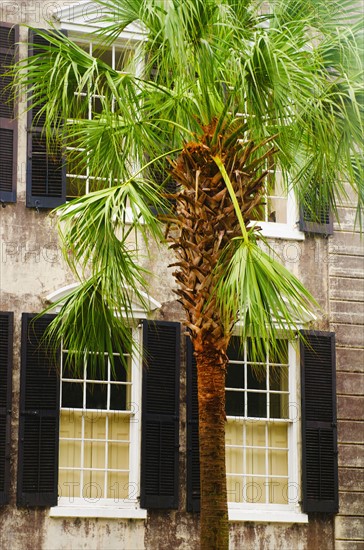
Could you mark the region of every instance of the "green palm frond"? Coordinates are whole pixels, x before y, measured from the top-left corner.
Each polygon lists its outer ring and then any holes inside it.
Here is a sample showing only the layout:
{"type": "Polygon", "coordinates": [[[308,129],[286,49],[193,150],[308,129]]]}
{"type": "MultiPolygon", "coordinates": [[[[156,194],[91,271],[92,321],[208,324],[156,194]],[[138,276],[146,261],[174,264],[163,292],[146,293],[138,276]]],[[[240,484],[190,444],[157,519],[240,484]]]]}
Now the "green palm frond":
{"type": "MultiPolygon", "coordinates": [[[[19,90],[27,93],[46,119],[45,132],[49,142],[57,138],[65,144],[68,163],[81,171],[86,160],[97,191],[59,210],[64,248],[70,265],[80,280],[90,276],[93,282],[88,291],[104,292],[110,312],[114,293],[121,301],[119,311],[128,309],[127,297],[118,295],[117,286],[125,285],[136,292],[146,288],[145,273],[138,266],[138,244],[130,249],[131,233],[138,234],[147,245],[149,240],[161,241],[161,226],[152,211],[161,210],[163,190],[144,169],[146,163],[160,164],[160,158],[170,155],[172,162],[187,142],[197,140],[202,127],[212,126],[215,130],[208,140],[217,155],[220,148],[235,147],[237,141],[260,144],[270,139],[286,190],[292,188],[301,202],[311,202],[312,196],[335,211],[349,184],[357,197],[358,219],[360,223],[364,202],[362,150],[363,124],[363,58],[362,17],[350,0],[277,0],[268,4],[262,0],[187,0],[183,2],[146,0],[95,0],[96,9],[101,6],[105,26],[98,34],[101,49],[109,46],[129,24],[137,25],[140,40],[131,47],[135,52],[121,72],[113,69],[103,60],[89,54],[71,39],[53,30],[46,34],[37,30],[50,43],[39,54],[19,62],[13,70],[19,90]],[[86,114],[95,95],[99,97],[101,111],[88,120],[86,114]],[[126,223],[129,208],[133,215],[133,224],[126,223]]],[[[226,323],[237,306],[248,330],[258,336],[258,325],[269,336],[269,326],[294,326],[294,318],[316,304],[295,278],[260,250],[254,230],[249,235],[231,242],[219,265],[221,280],[216,290],[226,323]],[[248,298],[244,306],[243,291],[248,298]]]]}
{"type": "Polygon", "coordinates": [[[275,342],[282,332],[294,338],[299,326],[299,320],[306,319],[314,319],[313,311],[320,307],[315,300],[298,279],[271,255],[264,251],[258,244],[254,232],[250,231],[248,240],[242,238],[236,238],[230,242],[226,248],[216,269],[220,275],[216,287],[217,304],[220,309],[224,325],[227,331],[231,331],[231,320],[238,318],[239,333],[244,342],[249,337],[254,344],[253,355],[255,361],[264,360],[265,355],[264,342],[275,342]]]}
{"type": "MultiPolygon", "coordinates": [[[[130,354],[138,351],[133,341],[130,329],[130,315],[124,315],[131,309],[131,295],[125,287],[113,288],[105,288],[106,279],[100,274],[96,274],[72,290],[69,294],[50,306],[47,310],[59,308],[59,312],[47,329],[46,338],[51,340],[53,349],[61,348],[66,351],[65,358],[66,363],[70,362],[75,373],[83,376],[83,368],[86,357],[90,370],[91,376],[98,369],[101,373],[105,373],[105,356],[109,357],[112,369],[114,369],[114,353],[118,355],[127,368],[127,360],[124,354],[130,354]]],[[[142,296],[137,297],[143,301],[142,296]]]]}

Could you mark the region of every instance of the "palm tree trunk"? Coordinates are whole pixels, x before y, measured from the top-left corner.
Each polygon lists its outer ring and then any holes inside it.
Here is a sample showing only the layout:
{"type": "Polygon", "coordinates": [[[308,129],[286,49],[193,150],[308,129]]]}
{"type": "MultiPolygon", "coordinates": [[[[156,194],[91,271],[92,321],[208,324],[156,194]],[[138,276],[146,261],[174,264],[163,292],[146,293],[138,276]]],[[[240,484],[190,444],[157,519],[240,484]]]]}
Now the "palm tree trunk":
{"type": "Polygon", "coordinates": [[[227,359],[224,353],[215,349],[208,341],[200,353],[196,353],[198,381],[199,429],[200,455],[201,503],[201,521],[200,525],[201,533],[200,538],[201,550],[228,550],[229,544],[229,534],[226,481],[225,454],[225,376],[227,359]]]}
{"type": "Polygon", "coordinates": [[[197,362],[198,384],[201,500],[201,531],[200,542],[202,550],[228,550],[229,540],[225,459],[225,376],[228,359],[226,352],[235,318],[222,320],[214,292],[219,275],[218,265],[227,244],[233,238],[241,235],[241,228],[226,185],[214,159],[215,155],[222,159],[233,186],[245,222],[249,223],[250,215],[262,200],[261,194],[265,172],[261,173],[261,168],[267,157],[273,155],[273,150],[256,159],[254,144],[237,141],[226,150],[222,146],[222,137],[213,147],[209,146],[216,127],[216,121],[212,121],[211,125],[204,127],[204,133],[198,142],[187,143],[171,170],[172,177],[179,186],[176,193],[170,197],[175,199],[174,211],[163,219],[168,223],[167,234],[178,261],[172,265],[178,268],[173,274],[178,285],[177,294],[186,314],[185,326],[189,329],[197,362]]]}

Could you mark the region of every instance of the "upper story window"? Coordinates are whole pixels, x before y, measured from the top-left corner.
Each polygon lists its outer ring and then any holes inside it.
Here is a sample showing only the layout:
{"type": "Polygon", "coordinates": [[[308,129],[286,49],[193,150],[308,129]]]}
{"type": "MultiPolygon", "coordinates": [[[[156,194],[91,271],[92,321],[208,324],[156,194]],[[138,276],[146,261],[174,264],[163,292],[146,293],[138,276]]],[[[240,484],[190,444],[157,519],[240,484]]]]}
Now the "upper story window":
{"type": "MultiPolygon", "coordinates": [[[[110,180],[93,175],[89,168],[88,155],[84,156],[82,148],[77,148],[66,146],[66,154],[71,151],[75,154],[67,158],[66,191],[66,199],[71,200],[78,197],[103,188],[111,184],[110,180]]],[[[103,60],[113,69],[122,73],[128,63],[133,56],[133,50],[122,41],[118,41],[108,48],[98,46],[97,42],[89,41],[87,35],[83,36],[77,35],[74,39],[76,43],[90,55],[103,60]]],[[[84,118],[90,121],[98,119],[102,113],[102,101],[103,97],[99,95],[94,95],[88,100],[85,99],[88,94],[81,92],[75,93],[76,100],[80,103],[84,118]]],[[[111,107],[113,111],[115,101],[112,99],[113,103],[111,107]]]]}
{"type": "Polygon", "coordinates": [[[299,230],[299,221],[300,215],[298,206],[292,189],[288,193],[282,180],[282,175],[280,171],[269,171],[266,181],[262,206],[258,208],[254,216],[257,223],[265,236],[270,237],[304,240],[304,233],[299,230]]]}

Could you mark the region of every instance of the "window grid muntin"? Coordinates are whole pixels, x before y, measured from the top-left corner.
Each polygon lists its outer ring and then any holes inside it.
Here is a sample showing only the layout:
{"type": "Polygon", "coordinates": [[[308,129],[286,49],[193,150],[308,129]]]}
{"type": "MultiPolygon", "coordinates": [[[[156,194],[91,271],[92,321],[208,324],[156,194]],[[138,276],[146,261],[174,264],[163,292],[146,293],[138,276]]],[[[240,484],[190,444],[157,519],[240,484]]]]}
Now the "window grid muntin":
{"type": "MultiPolygon", "coordinates": [[[[122,385],[129,388],[129,400],[132,393],[132,380],[126,381],[112,381],[111,376],[112,371],[110,360],[107,358],[107,377],[103,380],[96,380],[87,377],[87,357],[85,358],[83,372],[83,377],[78,379],[72,378],[63,378],[64,362],[64,355],[68,350],[63,350],[61,357],[61,402],[62,404],[63,382],[70,382],[83,385],[82,399],[82,408],[72,407],[61,407],[61,420],[62,418],[62,412],[71,412],[78,415],[81,421],[81,437],[60,437],[60,453],[62,449],[62,442],[72,442],[80,444],[80,466],[59,466],[60,472],[79,472],[80,479],[78,495],[72,497],[79,498],[84,498],[85,478],[85,473],[90,472],[103,472],[103,476],[102,499],[111,499],[109,492],[113,491],[116,482],[110,479],[110,474],[127,474],[128,481],[127,485],[130,485],[130,473],[131,469],[130,458],[131,433],[130,432],[130,420],[134,414],[132,410],[126,410],[110,409],[111,385],[122,385]],[[103,384],[107,386],[107,409],[95,409],[87,408],[87,395],[86,390],[89,383],[103,384]],[[90,412],[92,414],[96,413],[104,417],[105,423],[105,438],[85,437],[87,416],[90,412]],[[129,435],[128,439],[108,439],[110,424],[110,419],[115,415],[126,419],[128,424],[129,435]],[[110,444],[116,444],[119,446],[127,446],[127,454],[128,468],[110,468],[109,451],[110,444]],[[85,452],[87,448],[87,443],[91,444],[88,450],[92,457],[93,444],[104,443],[104,467],[100,468],[92,466],[92,467],[85,466],[85,452]],[[107,485],[110,480],[110,486],[107,485]]],[[[128,365],[127,374],[131,375],[131,358],[130,354],[125,353],[123,354],[127,361],[128,365]]],[[[90,480],[89,485],[93,485],[97,483],[90,480]]],[[[128,403],[128,394],[126,397],[126,406],[128,403]]],[[[115,358],[120,354],[114,353],[115,358]]]]}
{"type": "MultiPolygon", "coordinates": [[[[66,188],[67,201],[88,194],[93,191],[102,188],[98,186],[92,189],[92,183],[99,182],[105,182],[105,184],[112,185],[110,179],[92,176],[90,173],[88,160],[86,158],[86,174],[82,175],[68,172],[66,174],[67,181],[66,188]],[[68,193],[75,187],[80,187],[81,191],[76,195],[68,193]],[[85,186],[83,190],[83,182],[85,186]]],[[[108,49],[111,53],[111,68],[118,71],[122,75],[123,71],[118,70],[116,66],[116,58],[118,53],[127,57],[131,54],[131,50],[118,44],[112,44],[108,49]]],[[[88,46],[88,53],[92,56],[94,51],[99,49],[98,44],[78,37],[75,42],[86,51],[88,46]]],[[[103,98],[104,96],[97,94],[93,94],[89,99],[87,111],[87,120],[93,120],[93,112],[92,108],[94,100],[103,98]]],[[[82,153],[85,149],[76,147],[66,146],[66,151],[75,151],[82,153]]],[[[74,97],[85,97],[88,95],[84,92],[74,92],[74,97]]],[[[111,112],[115,112],[116,97],[112,97],[111,112]]],[[[87,152],[86,155],[88,159],[91,152],[87,152]]]]}
{"type": "MultiPolygon", "coordinates": [[[[243,496],[243,503],[250,503],[247,491],[248,485],[243,480],[251,479],[254,483],[254,479],[264,479],[264,500],[254,504],[275,506],[279,504],[273,500],[274,494],[275,480],[285,480],[288,484],[292,476],[292,470],[289,459],[290,453],[291,430],[293,422],[290,418],[280,418],[270,417],[270,394],[286,395],[289,399],[291,387],[290,359],[291,351],[289,345],[287,352],[288,363],[269,363],[269,350],[267,350],[266,361],[257,363],[248,360],[247,344],[243,347],[243,360],[229,360],[229,364],[241,365],[243,369],[244,388],[236,388],[226,387],[227,391],[244,393],[244,415],[238,416],[227,415],[228,423],[237,422],[241,425],[243,445],[225,443],[228,457],[228,449],[241,449],[242,457],[243,471],[227,471],[228,491],[229,495],[229,479],[236,480],[234,485],[240,487],[239,479],[242,481],[242,492],[238,491],[243,496]],[[248,417],[248,401],[247,394],[267,394],[266,411],[267,417],[248,417]],[[265,367],[265,379],[266,389],[248,389],[248,365],[259,365],[265,367]],[[258,422],[264,425],[264,445],[249,445],[247,441],[248,422],[258,422]],[[270,367],[287,369],[286,390],[270,390],[270,367]],[[254,469],[248,473],[248,451],[252,452],[257,451],[264,452],[264,473],[254,473],[254,469]],[[276,425],[286,426],[285,438],[287,443],[284,447],[268,444],[271,439],[269,429],[276,425]],[[273,460],[274,460],[273,452],[286,453],[284,457],[286,474],[274,473],[273,460]]],[[[252,454],[251,461],[253,467],[254,458],[252,454]]],[[[289,408],[286,415],[289,416],[289,408]]]]}

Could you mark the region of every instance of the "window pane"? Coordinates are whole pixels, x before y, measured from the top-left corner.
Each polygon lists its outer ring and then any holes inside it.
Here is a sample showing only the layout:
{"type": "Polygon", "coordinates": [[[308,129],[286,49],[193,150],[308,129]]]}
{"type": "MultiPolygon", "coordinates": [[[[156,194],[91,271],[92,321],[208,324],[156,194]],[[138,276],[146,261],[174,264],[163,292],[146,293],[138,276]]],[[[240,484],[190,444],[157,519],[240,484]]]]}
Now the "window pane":
{"type": "Polygon", "coordinates": [[[126,410],[127,398],[127,386],[123,385],[111,385],[110,390],[110,410],[126,410]]]}
{"type": "Polygon", "coordinates": [[[239,364],[229,363],[228,365],[226,377],[226,381],[225,383],[226,387],[235,388],[244,388],[244,365],[239,364]]]}
{"type": "Polygon", "coordinates": [[[288,365],[288,342],[286,339],[276,340],[276,347],[270,347],[269,352],[269,360],[270,364],[275,363],[288,365]]]}
{"type": "Polygon", "coordinates": [[[84,470],[84,481],[82,489],[82,495],[86,502],[93,502],[97,503],[100,498],[104,498],[104,490],[105,476],[105,472],[84,470]]]}
{"type": "Polygon", "coordinates": [[[73,411],[62,411],[60,417],[60,446],[59,461],[60,467],[66,467],[70,466],[75,467],[80,467],[81,463],[81,446],[80,442],[81,436],[81,415],[73,411]]]}
{"type": "Polygon", "coordinates": [[[235,360],[243,360],[244,358],[244,350],[241,344],[240,338],[239,338],[235,336],[231,337],[227,352],[227,354],[230,360],[234,361],[235,360]]]}
{"type": "Polygon", "coordinates": [[[99,58],[109,65],[112,69],[112,51],[111,49],[99,48],[95,47],[93,51],[93,56],[99,58]]]}
{"type": "Polygon", "coordinates": [[[96,384],[88,383],[86,386],[86,408],[91,409],[107,409],[107,384],[96,384]]]}
{"type": "Polygon", "coordinates": [[[86,192],[86,180],[75,177],[67,177],[66,186],[66,192],[67,200],[71,200],[74,198],[84,195],[86,192]]]}
{"type": "Polygon", "coordinates": [[[265,363],[267,358],[268,348],[266,341],[262,339],[253,339],[255,340],[249,338],[247,341],[247,362],[256,361],[258,357],[260,362],[265,363]]]}
{"type": "Polygon", "coordinates": [[[255,477],[245,477],[244,498],[247,503],[254,503],[256,504],[265,502],[265,488],[264,484],[265,480],[261,478],[255,477]]]}
{"type": "Polygon", "coordinates": [[[259,421],[250,421],[250,420],[246,422],[246,446],[263,447],[266,445],[265,426],[265,422],[259,421]]]}
{"type": "Polygon", "coordinates": [[[139,492],[138,488],[129,483],[129,476],[127,472],[110,472],[108,476],[108,491],[107,498],[112,498],[116,504],[117,503],[128,498],[136,498],[139,492]]]}
{"type": "Polygon", "coordinates": [[[288,367],[278,366],[277,367],[271,366],[269,371],[270,385],[270,390],[279,391],[288,391],[288,367]]]}
{"type": "Polygon", "coordinates": [[[125,365],[122,360],[119,356],[114,356],[114,368],[111,368],[111,380],[116,381],[126,382],[128,379],[128,374],[126,370],[125,365]]]}
{"type": "Polygon", "coordinates": [[[81,475],[79,470],[65,470],[60,467],[59,474],[58,484],[59,488],[59,496],[65,497],[71,501],[75,498],[82,496],[81,493],[81,475]]]}
{"type": "Polygon", "coordinates": [[[123,71],[125,68],[126,64],[128,64],[133,56],[133,52],[131,50],[123,49],[117,49],[115,53],[115,70],[119,71],[123,71]]]}
{"type": "Polygon", "coordinates": [[[121,441],[119,442],[113,442],[109,444],[109,467],[112,469],[125,470],[129,468],[129,453],[128,440],[121,441]]]}
{"type": "Polygon", "coordinates": [[[249,417],[258,417],[265,418],[267,415],[267,398],[266,394],[262,393],[257,393],[247,392],[248,414],[249,417]]]}
{"type": "Polygon", "coordinates": [[[74,151],[67,154],[67,173],[80,176],[87,176],[87,166],[85,152],[77,152],[74,151]]]}
{"type": "Polygon", "coordinates": [[[227,494],[228,502],[240,503],[244,501],[244,488],[245,482],[243,477],[238,475],[229,475],[227,478],[227,494]]]}
{"type": "Polygon", "coordinates": [[[106,381],[108,378],[108,361],[106,356],[104,360],[102,368],[99,364],[95,365],[88,364],[87,367],[87,371],[86,378],[89,380],[95,380],[106,381]]]}
{"type": "Polygon", "coordinates": [[[83,377],[83,368],[78,368],[76,369],[74,361],[70,360],[69,357],[68,353],[63,353],[62,356],[62,376],[63,378],[72,379],[82,379],[83,377]]]}
{"type": "Polygon", "coordinates": [[[96,114],[96,117],[102,113],[103,111],[102,101],[100,97],[93,97],[92,100],[91,110],[92,112],[92,117],[93,119],[96,114]]]}
{"type": "Polygon", "coordinates": [[[83,385],[81,381],[81,383],[63,382],[62,387],[62,407],[73,408],[83,408],[83,385]]]}
{"type": "Polygon", "coordinates": [[[243,432],[244,426],[238,422],[231,421],[227,423],[226,428],[225,440],[227,447],[228,445],[226,458],[227,466],[227,471],[231,473],[243,473],[243,455],[242,451],[243,447],[243,432]]]}
{"type": "Polygon", "coordinates": [[[288,503],[287,499],[288,479],[276,478],[270,478],[268,486],[269,488],[269,503],[280,504],[286,504],[288,503]]]}
{"type": "MultiPolygon", "coordinates": [[[[129,441],[129,417],[118,414],[108,414],[109,422],[109,439],[119,441],[129,441]]],[[[120,463],[118,468],[124,468],[120,463]]]]}
{"type": "Polygon", "coordinates": [[[226,414],[229,416],[244,416],[244,406],[245,398],[243,392],[235,391],[234,392],[230,391],[226,391],[226,414]]]}
{"type": "Polygon", "coordinates": [[[106,418],[105,413],[99,412],[95,412],[87,411],[84,415],[84,435],[85,439],[106,439],[106,418]]]}
{"type": "Polygon", "coordinates": [[[288,394],[270,394],[270,418],[288,418],[289,413],[288,406],[288,394]]]}
{"type": "Polygon", "coordinates": [[[287,224],[287,198],[268,197],[268,219],[265,221],[272,222],[282,223],[287,224]]]}
{"type": "Polygon", "coordinates": [[[266,373],[267,371],[266,366],[260,365],[247,365],[247,379],[248,389],[255,389],[266,390],[266,373]]]}

